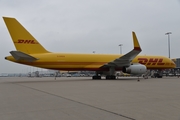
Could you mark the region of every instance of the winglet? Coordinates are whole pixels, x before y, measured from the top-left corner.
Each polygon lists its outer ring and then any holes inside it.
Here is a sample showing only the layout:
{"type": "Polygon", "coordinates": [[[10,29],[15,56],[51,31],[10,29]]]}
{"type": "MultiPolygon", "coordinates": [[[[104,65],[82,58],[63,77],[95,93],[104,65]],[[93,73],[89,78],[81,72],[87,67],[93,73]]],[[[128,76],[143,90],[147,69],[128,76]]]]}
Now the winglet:
{"type": "Polygon", "coordinates": [[[134,50],[141,51],[142,51],[137,38],[135,32],[132,32],[133,37],[134,49],[134,50]]]}

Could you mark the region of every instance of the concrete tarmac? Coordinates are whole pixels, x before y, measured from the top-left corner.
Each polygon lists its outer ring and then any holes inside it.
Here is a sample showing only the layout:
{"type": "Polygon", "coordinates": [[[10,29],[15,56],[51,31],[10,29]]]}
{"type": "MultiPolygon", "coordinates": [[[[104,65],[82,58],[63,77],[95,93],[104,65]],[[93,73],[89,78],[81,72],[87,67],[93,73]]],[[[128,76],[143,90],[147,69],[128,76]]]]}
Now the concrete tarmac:
{"type": "Polygon", "coordinates": [[[160,79],[156,78],[146,79],[140,79],[139,83],[136,78],[120,78],[117,80],[93,80],[88,77],[70,77],[68,78],[64,77],[60,77],[55,80],[51,77],[35,78],[18,77],[12,78],[5,77],[7,78],[0,77],[0,120],[180,120],[180,78],[174,77],[167,77],[160,79]]]}

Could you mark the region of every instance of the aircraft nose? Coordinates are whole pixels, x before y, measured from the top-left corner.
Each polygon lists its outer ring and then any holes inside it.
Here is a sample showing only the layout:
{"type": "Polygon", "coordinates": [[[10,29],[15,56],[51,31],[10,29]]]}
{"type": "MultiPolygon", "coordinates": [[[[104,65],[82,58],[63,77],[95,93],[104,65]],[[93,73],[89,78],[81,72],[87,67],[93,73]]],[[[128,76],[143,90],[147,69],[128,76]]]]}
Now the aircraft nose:
{"type": "Polygon", "coordinates": [[[174,62],[174,61],[171,60],[171,64],[175,69],[176,65],[174,62]]]}

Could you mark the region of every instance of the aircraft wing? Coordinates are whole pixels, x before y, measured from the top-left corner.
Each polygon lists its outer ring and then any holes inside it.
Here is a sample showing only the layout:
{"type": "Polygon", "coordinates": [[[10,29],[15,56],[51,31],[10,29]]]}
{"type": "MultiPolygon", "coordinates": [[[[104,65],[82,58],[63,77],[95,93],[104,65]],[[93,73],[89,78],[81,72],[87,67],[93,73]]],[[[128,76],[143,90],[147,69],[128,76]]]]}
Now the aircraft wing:
{"type": "Polygon", "coordinates": [[[34,57],[20,51],[11,51],[10,54],[16,59],[14,60],[20,61],[18,60],[23,60],[31,62],[36,60],[38,59],[34,57]]]}
{"type": "Polygon", "coordinates": [[[120,68],[124,66],[130,66],[131,63],[134,58],[142,51],[141,49],[137,38],[135,32],[132,32],[133,37],[134,49],[129,52],[126,54],[110,62],[105,64],[102,66],[101,67],[101,68],[105,68],[110,67],[120,68]]]}

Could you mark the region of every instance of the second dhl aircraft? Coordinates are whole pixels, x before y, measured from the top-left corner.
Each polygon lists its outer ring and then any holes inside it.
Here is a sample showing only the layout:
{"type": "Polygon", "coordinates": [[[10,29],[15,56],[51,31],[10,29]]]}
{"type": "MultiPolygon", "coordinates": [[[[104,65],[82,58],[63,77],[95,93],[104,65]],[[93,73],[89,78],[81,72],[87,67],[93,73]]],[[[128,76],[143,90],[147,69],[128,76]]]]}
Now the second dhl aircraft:
{"type": "Polygon", "coordinates": [[[137,55],[142,51],[137,39],[136,34],[132,32],[134,47],[131,51],[124,55],[102,54],[86,54],[64,53],[53,53],[48,51],[29,33],[15,18],[3,17],[4,20],[11,37],[16,48],[16,51],[10,51],[11,56],[9,56],[5,57],[5,59],[13,62],[42,68],[58,70],[77,71],[96,71],[96,75],[92,77],[94,78],[92,79],[101,79],[101,75],[102,73],[106,75],[106,79],[116,79],[115,72],[116,71],[122,70],[124,73],[128,73],[137,75],[144,74],[147,70],[148,69],[167,69],[174,68],[175,66],[174,62],[170,59],[166,57],[162,56],[147,56],[137,55]]]}

